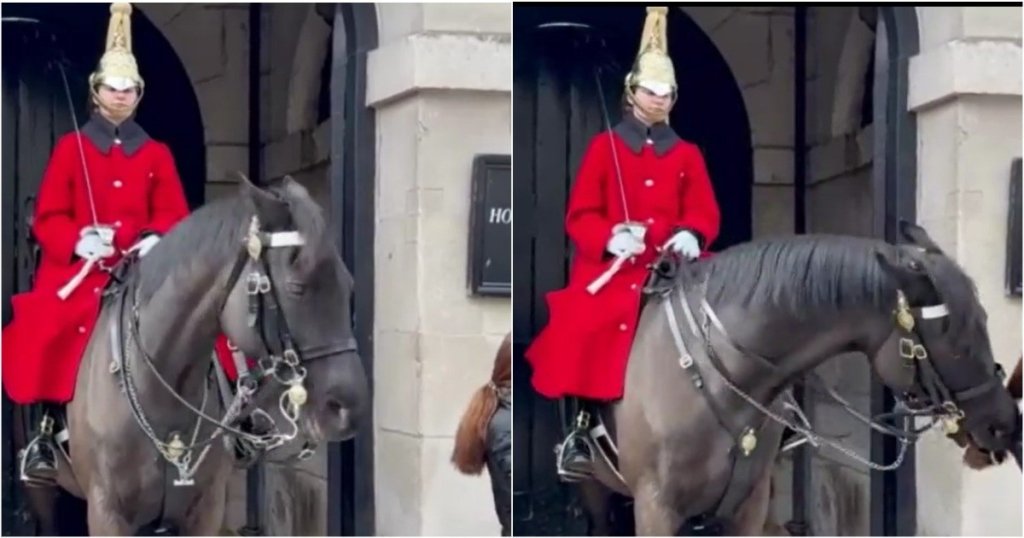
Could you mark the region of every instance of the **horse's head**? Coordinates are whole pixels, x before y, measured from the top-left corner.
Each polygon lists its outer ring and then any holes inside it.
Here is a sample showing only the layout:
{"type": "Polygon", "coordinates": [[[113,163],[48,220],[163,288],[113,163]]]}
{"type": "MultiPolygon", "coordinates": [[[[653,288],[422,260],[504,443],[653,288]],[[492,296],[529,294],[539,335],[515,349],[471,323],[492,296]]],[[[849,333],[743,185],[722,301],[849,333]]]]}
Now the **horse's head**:
{"type": "Polygon", "coordinates": [[[303,434],[313,442],[345,440],[353,436],[369,408],[369,393],[366,375],[356,348],[353,327],[352,302],[354,281],[327,233],[321,209],[302,186],[288,177],[263,186],[257,186],[242,178],[243,201],[251,204],[253,217],[244,247],[233,270],[235,280],[221,314],[221,324],[230,340],[248,357],[259,357],[259,363],[252,377],[257,405],[274,415],[273,422],[280,425],[284,410],[295,408],[303,434]]]}
{"type": "Polygon", "coordinates": [[[900,360],[893,360],[892,353],[881,352],[875,358],[876,370],[888,386],[900,394],[909,407],[942,415],[949,435],[963,428],[979,447],[992,451],[1006,451],[1021,424],[1016,405],[1002,384],[1002,371],[994,360],[986,324],[986,313],[979,301],[974,284],[958,265],[941,250],[921,227],[901,221],[901,232],[909,243],[878,254],[879,263],[901,292],[895,313],[897,325],[896,340],[900,360]]]}

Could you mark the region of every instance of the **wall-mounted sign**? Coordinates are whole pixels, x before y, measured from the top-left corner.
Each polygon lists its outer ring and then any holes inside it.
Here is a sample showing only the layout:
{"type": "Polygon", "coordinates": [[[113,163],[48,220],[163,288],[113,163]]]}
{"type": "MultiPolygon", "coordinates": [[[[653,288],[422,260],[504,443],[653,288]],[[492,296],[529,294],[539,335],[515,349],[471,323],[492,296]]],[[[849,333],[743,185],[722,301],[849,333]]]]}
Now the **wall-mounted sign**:
{"type": "Polygon", "coordinates": [[[511,241],[512,219],[511,196],[511,155],[479,155],[474,158],[472,175],[471,220],[470,225],[468,282],[471,294],[476,295],[511,296],[511,241]]]}
{"type": "Polygon", "coordinates": [[[1022,233],[1022,158],[1017,158],[1012,161],[1009,194],[1009,203],[1006,252],[1006,290],[1007,294],[1020,297],[1022,293],[1022,241],[1024,237],[1022,233]]]}

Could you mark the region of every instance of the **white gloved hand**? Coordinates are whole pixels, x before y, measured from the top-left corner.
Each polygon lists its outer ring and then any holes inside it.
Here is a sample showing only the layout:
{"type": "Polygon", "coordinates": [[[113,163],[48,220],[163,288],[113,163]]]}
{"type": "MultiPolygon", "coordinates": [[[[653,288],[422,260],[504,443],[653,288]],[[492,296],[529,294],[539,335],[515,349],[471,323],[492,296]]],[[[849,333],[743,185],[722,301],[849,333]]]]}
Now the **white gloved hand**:
{"type": "Polygon", "coordinates": [[[697,259],[700,255],[700,248],[698,239],[693,233],[683,230],[675,234],[665,245],[666,248],[674,251],[691,261],[697,259]]]}
{"type": "Polygon", "coordinates": [[[645,249],[645,244],[626,228],[623,228],[614,232],[607,245],[606,250],[616,257],[621,257],[629,255],[633,256],[638,255],[643,253],[645,249]]]}
{"type": "Polygon", "coordinates": [[[81,230],[80,237],[75,247],[75,254],[85,260],[106,258],[115,254],[115,250],[111,243],[113,238],[113,230],[105,227],[99,227],[87,226],[81,230]]]}
{"type": "Polygon", "coordinates": [[[134,251],[138,251],[139,257],[143,257],[159,242],[160,238],[157,234],[152,234],[145,237],[139,241],[129,249],[129,252],[134,251]]]}

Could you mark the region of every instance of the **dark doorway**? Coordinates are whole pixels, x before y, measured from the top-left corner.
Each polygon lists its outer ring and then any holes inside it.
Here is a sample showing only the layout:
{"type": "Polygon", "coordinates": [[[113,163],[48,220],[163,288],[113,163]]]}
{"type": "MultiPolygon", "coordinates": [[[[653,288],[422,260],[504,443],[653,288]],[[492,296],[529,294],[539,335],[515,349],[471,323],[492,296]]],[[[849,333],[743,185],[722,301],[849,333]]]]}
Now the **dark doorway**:
{"type": "MultiPolygon", "coordinates": [[[[108,4],[84,4],[42,5],[3,5],[2,16],[35,19],[41,22],[3,21],[3,160],[2,189],[3,211],[3,324],[10,322],[10,296],[29,288],[36,261],[28,224],[41,177],[56,139],[73,129],[72,108],[81,126],[87,119],[85,112],[89,93],[86,79],[103,52],[109,17],[108,4]],[[71,95],[70,104],[56,62],[63,62],[71,95]]],[[[203,203],[205,184],[205,144],[200,110],[187,74],[165,37],[137,10],[133,15],[133,49],[147,86],[138,114],[139,123],[156,139],[168,144],[175,158],[189,204],[194,208],[203,203]]],[[[15,440],[23,440],[23,424],[34,421],[22,410],[3,397],[3,524],[6,532],[33,535],[52,523],[57,533],[84,534],[84,507],[67,496],[61,498],[55,522],[36,522],[28,512],[23,489],[17,480],[15,440]]]]}
{"type": "MultiPolygon", "coordinates": [[[[560,404],[537,396],[530,387],[530,370],[522,355],[531,340],[548,321],[544,294],[564,286],[571,251],[563,230],[566,198],[588,141],[606,127],[605,113],[613,126],[620,118],[623,81],[636,55],[645,12],[642,6],[535,7],[518,5],[514,12],[513,142],[516,225],[514,236],[514,368],[516,400],[514,454],[515,530],[517,534],[586,534],[586,527],[572,489],[557,483],[552,449],[561,438],[564,419],[560,404]],[[582,23],[591,27],[585,31],[571,25],[550,26],[546,23],[582,23]]],[[[751,239],[752,150],[749,124],[742,96],[728,66],[706,34],[677,8],[669,12],[669,44],[681,93],[669,121],[682,138],[697,144],[702,149],[723,215],[721,234],[712,251],[751,239]]]]}

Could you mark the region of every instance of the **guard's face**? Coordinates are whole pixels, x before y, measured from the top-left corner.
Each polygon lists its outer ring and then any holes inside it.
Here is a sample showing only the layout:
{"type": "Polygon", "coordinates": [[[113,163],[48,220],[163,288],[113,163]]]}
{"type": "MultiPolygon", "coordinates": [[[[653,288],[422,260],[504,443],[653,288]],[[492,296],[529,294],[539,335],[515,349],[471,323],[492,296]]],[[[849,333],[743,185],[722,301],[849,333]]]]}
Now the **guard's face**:
{"type": "Polygon", "coordinates": [[[97,89],[95,98],[100,108],[102,114],[112,121],[122,121],[128,118],[134,110],[137,104],[139,97],[138,88],[133,86],[123,90],[118,90],[105,84],[100,84],[97,89]]]}
{"type": "Polygon", "coordinates": [[[674,102],[674,97],[672,93],[664,95],[659,95],[642,86],[636,86],[634,93],[634,97],[641,119],[645,120],[649,123],[653,123],[663,121],[668,115],[674,102]]]}

